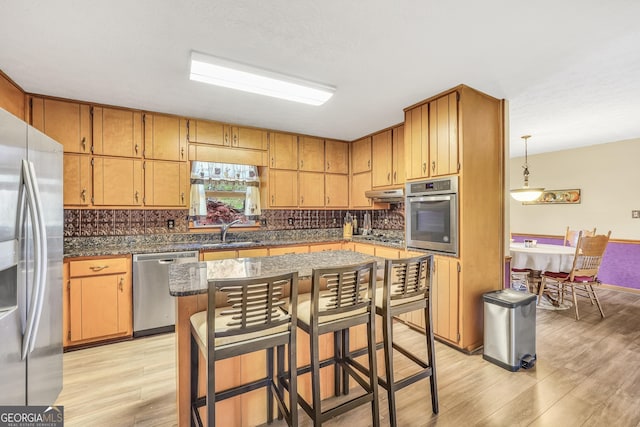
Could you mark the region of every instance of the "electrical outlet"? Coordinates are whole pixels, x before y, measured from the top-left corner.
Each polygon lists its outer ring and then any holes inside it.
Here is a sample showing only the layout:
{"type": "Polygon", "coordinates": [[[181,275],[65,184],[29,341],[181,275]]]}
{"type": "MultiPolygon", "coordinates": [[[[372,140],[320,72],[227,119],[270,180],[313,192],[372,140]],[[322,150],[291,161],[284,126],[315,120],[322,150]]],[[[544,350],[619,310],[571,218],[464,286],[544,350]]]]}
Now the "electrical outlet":
{"type": "Polygon", "coordinates": [[[173,219],[168,219],[167,222],[167,228],[170,229],[174,229],[175,225],[175,220],[173,219]]]}
{"type": "Polygon", "coordinates": [[[632,210],[632,218],[636,219],[640,219],[640,210],[632,210]]]}
{"type": "Polygon", "coordinates": [[[389,220],[388,218],[384,218],[383,222],[386,226],[387,224],[388,226],[389,220]]]}
{"type": "Polygon", "coordinates": [[[336,218],[332,218],[332,225],[337,225],[337,220],[336,218]]]}
{"type": "Polygon", "coordinates": [[[267,225],[267,219],[265,218],[261,218],[260,221],[260,225],[266,227],[267,225]]]}
{"type": "Polygon", "coordinates": [[[288,226],[289,225],[294,225],[294,219],[290,217],[290,218],[287,219],[288,226]]]}

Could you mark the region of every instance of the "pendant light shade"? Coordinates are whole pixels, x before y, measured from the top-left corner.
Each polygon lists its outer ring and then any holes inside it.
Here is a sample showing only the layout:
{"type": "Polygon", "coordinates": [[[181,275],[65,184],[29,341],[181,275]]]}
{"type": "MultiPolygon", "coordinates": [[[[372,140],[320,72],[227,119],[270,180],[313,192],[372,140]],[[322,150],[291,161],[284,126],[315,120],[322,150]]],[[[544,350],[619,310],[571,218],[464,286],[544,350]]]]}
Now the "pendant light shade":
{"type": "Polygon", "coordinates": [[[544,188],[530,188],[528,180],[529,176],[528,161],[527,145],[527,141],[532,135],[525,135],[521,137],[524,139],[525,147],[525,162],[523,166],[523,170],[524,182],[523,187],[518,189],[512,189],[510,192],[511,196],[516,200],[522,202],[528,202],[533,201],[537,199],[543,194],[544,188]]]}

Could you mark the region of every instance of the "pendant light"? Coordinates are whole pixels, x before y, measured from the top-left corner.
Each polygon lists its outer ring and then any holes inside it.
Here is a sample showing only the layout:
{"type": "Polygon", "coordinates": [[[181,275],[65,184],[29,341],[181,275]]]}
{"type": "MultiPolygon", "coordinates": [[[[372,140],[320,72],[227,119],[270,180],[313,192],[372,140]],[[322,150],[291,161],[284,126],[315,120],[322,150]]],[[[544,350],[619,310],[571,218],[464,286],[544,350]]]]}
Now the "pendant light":
{"type": "Polygon", "coordinates": [[[539,198],[544,190],[544,188],[530,188],[528,180],[529,176],[528,162],[527,145],[527,141],[532,135],[525,135],[520,138],[524,139],[525,147],[525,162],[523,168],[524,184],[522,188],[518,189],[512,189],[510,192],[511,196],[516,200],[522,202],[526,202],[533,201],[539,198]]]}

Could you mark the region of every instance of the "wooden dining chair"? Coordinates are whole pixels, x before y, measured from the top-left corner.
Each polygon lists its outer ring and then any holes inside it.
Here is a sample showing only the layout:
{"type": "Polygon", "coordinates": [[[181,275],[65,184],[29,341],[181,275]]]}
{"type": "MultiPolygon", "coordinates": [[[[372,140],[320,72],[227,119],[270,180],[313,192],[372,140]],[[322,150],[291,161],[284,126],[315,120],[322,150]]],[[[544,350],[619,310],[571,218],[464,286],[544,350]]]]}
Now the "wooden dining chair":
{"type": "Polygon", "coordinates": [[[579,232],[572,269],[570,272],[543,272],[539,295],[540,300],[545,290],[555,291],[562,303],[565,294],[571,294],[574,307],[576,320],[580,320],[577,301],[578,296],[590,299],[592,305],[596,304],[600,312],[601,318],[605,317],[601,304],[594,287],[600,284],[598,274],[604,253],[610,237],[611,231],[606,235],[585,236],[579,232]]]}
{"type": "Polygon", "coordinates": [[[563,246],[567,246],[576,247],[578,238],[581,231],[583,236],[594,236],[596,233],[596,229],[594,226],[593,230],[585,230],[587,229],[579,230],[571,230],[569,226],[567,226],[563,243],[563,246]]]}
{"type": "Polygon", "coordinates": [[[283,416],[289,426],[298,426],[297,396],[296,339],[298,273],[293,273],[242,279],[208,280],[208,310],[191,315],[191,425],[204,425],[198,408],[206,406],[207,421],[205,425],[215,426],[215,403],[260,388],[267,389],[267,423],[273,421],[274,397],[278,405],[278,417],[283,416]],[[264,350],[266,354],[265,377],[221,391],[215,391],[216,361],[264,350]],[[198,397],[199,353],[206,359],[206,396],[198,397]],[[288,369],[285,373],[285,345],[287,350],[288,369]],[[277,350],[276,370],[274,375],[274,349],[277,350]],[[290,394],[286,400],[285,387],[290,394]]]}

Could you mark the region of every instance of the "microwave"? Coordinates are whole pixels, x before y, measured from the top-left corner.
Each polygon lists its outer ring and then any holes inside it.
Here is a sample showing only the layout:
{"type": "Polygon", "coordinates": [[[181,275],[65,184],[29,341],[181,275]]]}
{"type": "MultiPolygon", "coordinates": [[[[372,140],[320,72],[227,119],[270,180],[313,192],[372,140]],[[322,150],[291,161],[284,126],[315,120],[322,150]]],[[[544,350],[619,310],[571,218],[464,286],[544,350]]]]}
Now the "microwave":
{"type": "Polygon", "coordinates": [[[457,256],[459,247],[458,232],[458,176],[439,179],[411,182],[406,184],[405,218],[406,232],[406,247],[425,250],[457,256]]]}

